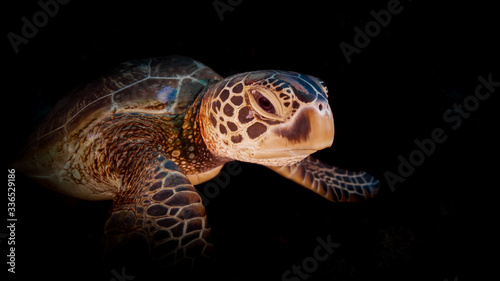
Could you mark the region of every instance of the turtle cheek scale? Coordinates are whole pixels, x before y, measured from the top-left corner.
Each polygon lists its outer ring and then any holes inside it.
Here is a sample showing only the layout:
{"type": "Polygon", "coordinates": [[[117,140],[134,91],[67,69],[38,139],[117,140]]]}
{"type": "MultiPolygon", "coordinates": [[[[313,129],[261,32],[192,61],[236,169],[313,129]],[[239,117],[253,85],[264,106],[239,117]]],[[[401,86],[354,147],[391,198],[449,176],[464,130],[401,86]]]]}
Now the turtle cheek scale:
{"type": "Polygon", "coordinates": [[[309,155],[317,151],[331,146],[334,138],[334,125],[333,118],[330,108],[324,105],[310,105],[304,107],[288,122],[274,126],[262,139],[259,147],[251,152],[251,157],[257,160],[271,159],[279,165],[285,162],[289,164],[300,161],[309,155]],[[322,107],[322,111],[317,109],[322,107]]]}

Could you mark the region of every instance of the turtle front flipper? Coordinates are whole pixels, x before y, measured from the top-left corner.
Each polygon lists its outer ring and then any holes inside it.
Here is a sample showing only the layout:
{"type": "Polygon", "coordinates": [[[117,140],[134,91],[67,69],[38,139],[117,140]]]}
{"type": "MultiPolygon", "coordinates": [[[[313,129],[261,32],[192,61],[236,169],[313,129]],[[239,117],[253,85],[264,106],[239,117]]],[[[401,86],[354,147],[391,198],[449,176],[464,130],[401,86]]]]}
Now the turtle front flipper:
{"type": "Polygon", "coordinates": [[[149,266],[161,271],[165,268],[169,271],[188,270],[193,269],[211,262],[209,255],[213,244],[209,243],[210,229],[207,222],[206,212],[200,197],[196,190],[182,171],[175,163],[160,155],[146,170],[150,171],[147,176],[143,176],[133,184],[125,187],[115,198],[111,215],[105,225],[105,260],[114,266],[131,264],[137,268],[142,269],[149,266]]]}
{"type": "Polygon", "coordinates": [[[372,198],[378,192],[379,186],[379,181],[369,174],[365,172],[354,172],[341,169],[322,162],[310,156],[299,162],[291,166],[273,167],[268,167],[279,174],[311,190],[329,200],[335,202],[354,202],[363,199],[372,198]]]}

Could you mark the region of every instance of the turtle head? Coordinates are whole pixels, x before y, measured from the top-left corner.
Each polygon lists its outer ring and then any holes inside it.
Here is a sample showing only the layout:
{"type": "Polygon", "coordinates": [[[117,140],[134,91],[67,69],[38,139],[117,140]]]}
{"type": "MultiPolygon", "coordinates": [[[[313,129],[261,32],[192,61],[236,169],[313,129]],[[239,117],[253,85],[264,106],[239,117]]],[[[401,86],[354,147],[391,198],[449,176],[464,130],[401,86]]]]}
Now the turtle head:
{"type": "Polygon", "coordinates": [[[256,71],[231,76],[211,86],[203,98],[200,113],[203,139],[212,153],[218,156],[248,162],[272,166],[290,165],[303,159],[314,152],[331,146],[334,138],[334,126],[332,113],[327,98],[327,88],[322,81],[314,77],[293,72],[277,71],[256,71]]]}

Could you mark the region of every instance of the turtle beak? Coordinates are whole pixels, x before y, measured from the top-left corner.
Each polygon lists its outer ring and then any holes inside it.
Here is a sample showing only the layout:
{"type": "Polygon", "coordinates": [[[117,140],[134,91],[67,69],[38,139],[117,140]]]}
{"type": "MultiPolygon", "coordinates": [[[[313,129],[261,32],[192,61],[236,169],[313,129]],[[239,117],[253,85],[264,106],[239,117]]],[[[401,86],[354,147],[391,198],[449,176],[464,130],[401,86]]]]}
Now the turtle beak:
{"type": "Polygon", "coordinates": [[[313,107],[305,108],[303,114],[306,115],[309,120],[311,128],[308,139],[305,143],[314,149],[319,150],[331,147],[333,143],[334,137],[334,126],[333,115],[329,106],[326,102],[326,104],[320,103],[317,107],[313,107]]]}
{"type": "Polygon", "coordinates": [[[280,125],[273,129],[263,142],[260,150],[254,153],[254,157],[259,158],[295,158],[300,160],[317,151],[331,146],[334,138],[334,125],[333,116],[330,107],[326,101],[319,101],[311,105],[306,106],[300,109],[289,122],[280,125]]]}

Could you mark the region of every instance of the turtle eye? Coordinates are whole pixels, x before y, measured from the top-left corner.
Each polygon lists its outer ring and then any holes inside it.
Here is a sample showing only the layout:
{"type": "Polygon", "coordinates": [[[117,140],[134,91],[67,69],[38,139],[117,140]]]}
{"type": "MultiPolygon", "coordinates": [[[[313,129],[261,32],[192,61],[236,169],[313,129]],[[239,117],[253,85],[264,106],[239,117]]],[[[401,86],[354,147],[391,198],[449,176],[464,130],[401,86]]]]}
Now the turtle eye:
{"type": "Polygon", "coordinates": [[[257,102],[257,103],[262,109],[268,113],[275,114],[276,111],[271,101],[259,92],[256,90],[252,90],[251,92],[257,102]]]}

